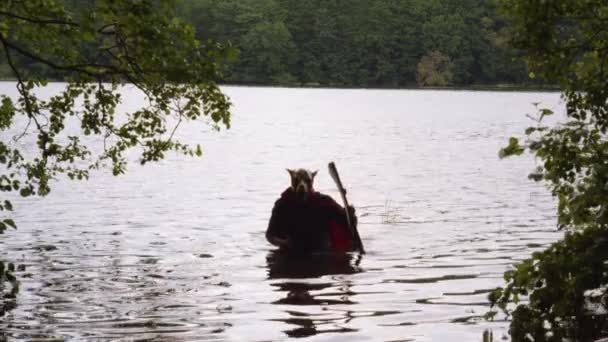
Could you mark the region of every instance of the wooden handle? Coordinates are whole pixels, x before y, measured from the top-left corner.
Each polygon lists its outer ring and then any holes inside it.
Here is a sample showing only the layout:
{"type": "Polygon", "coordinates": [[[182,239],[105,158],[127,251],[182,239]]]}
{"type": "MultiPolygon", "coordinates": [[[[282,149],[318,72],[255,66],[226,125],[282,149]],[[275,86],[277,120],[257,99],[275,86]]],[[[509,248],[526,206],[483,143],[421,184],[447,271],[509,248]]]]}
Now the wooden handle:
{"type": "Polygon", "coordinates": [[[336,184],[341,196],[344,206],[346,214],[347,222],[348,227],[352,237],[361,253],[365,253],[357,228],[354,224],[354,220],[351,216],[348,201],[346,197],[346,191],[342,183],[340,178],[336,167],[334,162],[330,162],[328,165],[328,168],[330,175],[336,184]]]}

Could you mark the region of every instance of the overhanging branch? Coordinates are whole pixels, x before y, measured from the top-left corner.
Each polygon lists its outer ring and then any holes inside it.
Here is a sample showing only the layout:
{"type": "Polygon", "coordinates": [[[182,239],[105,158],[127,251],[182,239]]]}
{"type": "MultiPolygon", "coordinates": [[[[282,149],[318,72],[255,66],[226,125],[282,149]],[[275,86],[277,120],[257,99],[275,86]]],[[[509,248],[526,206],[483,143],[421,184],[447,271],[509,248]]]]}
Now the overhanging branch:
{"type": "Polygon", "coordinates": [[[61,65],[33,53],[15,44],[10,42],[0,33],[0,41],[3,43],[5,50],[11,49],[28,58],[46,65],[54,69],[61,70],[79,72],[95,78],[113,75],[123,74],[124,75],[128,73],[126,71],[112,65],[91,63],[87,64],[65,65],[61,65]],[[106,72],[97,73],[86,69],[86,68],[95,68],[106,69],[106,72]]]}
{"type": "Polygon", "coordinates": [[[33,112],[28,93],[25,89],[22,76],[19,71],[16,67],[14,63],[5,39],[0,33],[0,41],[3,45],[3,48],[5,52],[5,56],[8,64],[17,79],[18,83],[18,89],[23,97],[26,111],[28,117],[33,120],[39,131],[43,132],[43,130],[35,115],[33,112]]]}
{"type": "Polygon", "coordinates": [[[76,27],[80,25],[74,22],[57,19],[43,19],[26,17],[13,13],[4,11],[0,11],[0,16],[4,16],[32,23],[44,25],[66,25],[76,27]]]}

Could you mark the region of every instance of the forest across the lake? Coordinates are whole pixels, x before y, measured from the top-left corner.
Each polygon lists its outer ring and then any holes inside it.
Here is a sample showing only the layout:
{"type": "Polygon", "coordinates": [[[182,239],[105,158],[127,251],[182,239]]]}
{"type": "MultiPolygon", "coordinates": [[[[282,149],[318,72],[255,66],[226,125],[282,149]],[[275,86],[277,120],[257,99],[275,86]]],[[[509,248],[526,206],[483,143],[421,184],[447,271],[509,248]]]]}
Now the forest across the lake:
{"type": "MultiPolygon", "coordinates": [[[[515,50],[507,45],[507,22],[501,16],[495,1],[476,0],[238,0],[179,0],[177,14],[195,26],[197,36],[204,45],[216,42],[231,45],[232,56],[225,61],[222,83],[231,84],[352,87],[472,87],[496,86],[541,87],[539,81],[531,79],[524,63],[515,50]]],[[[60,80],[62,76],[54,75],[47,65],[19,56],[19,61],[29,72],[60,80]]],[[[8,79],[12,77],[4,56],[0,56],[0,78],[8,79]]],[[[63,0],[71,3],[67,8],[73,8],[75,13],[87,13],[80,7],[92,5],[88,2],[63,0]]],[[[79,49],[97,51],[83,42],[79,49]]]]}

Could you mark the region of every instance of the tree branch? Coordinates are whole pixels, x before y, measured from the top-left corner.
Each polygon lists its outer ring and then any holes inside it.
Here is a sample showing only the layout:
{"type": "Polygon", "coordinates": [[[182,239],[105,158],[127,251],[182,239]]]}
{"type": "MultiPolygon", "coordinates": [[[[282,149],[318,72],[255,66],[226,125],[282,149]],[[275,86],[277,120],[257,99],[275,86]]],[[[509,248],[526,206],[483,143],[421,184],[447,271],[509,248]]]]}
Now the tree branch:
{"type": "Polygon", "coordinates": [[[76,71],[96,78],[114,74],[127,74],[127,72],[111,65],[103,64],[88,64],[66,65],[60,65],[24,49],[10,42],[0,33],[0,41],[3,43],[5,50],[13,49],[22,55],[36,61],[47,65],[57,70],[76,71]],[[104,73],[97,73],[84,69],[87,67],[94,67],[106,69],[108,70],[104,73]]]}
{"type": "Polygon", "coordinates": [[[5,16],[16,19],[29,22],[36,24],[49,25],[67,25],[76,27],[80,25],[74,22],[57,19],[42,19],[25,17],[20,15],[4,11],[0,11],[0,15],[5,16]]]}
{"type": "Polygon", "coordinates": [[[28,122],[22,133],[13,137],[13,141],[16,142],[17,142],[26,135],[29,128],[31,124],[32,120],[32,118],[30,117],[28,117],[28,122]]]}
{"type": "Polygon", "coordinates": [[[17,79],[18,83],[18,89],[22,96],[23,96],[26,112],[29,118],[33,120],[39,131],[44,132],[41,126],[37,120],[33,112],[29,97],[29,93],[25,89],[22,76],[16,67],[14,63],[5,39],[3,35],[0,33],[0,42],[2,42],[8,64],[17,79]]]}
{"type": "Polygon", "coordinates": [[[180,105],[177,101],[179,101],[178,99],[176,102],[176,108],[179,115],[178,120],[178,121],[172,130],[167,140],[167,145],[170,144],[171,140],[172,140],[175,133],[182,122],[183,118],[183,111],[180,105]]]}
{"type": "Polygon", "coordinates": [[[115,35],[116,33],[116,31],[115,30],[111,31],[106,31],[108,28],[116,26],[116,23],[112,22],[114,23],[109,23],[102,26],[97,30],[98,33],[106,35],[115,35]]]}

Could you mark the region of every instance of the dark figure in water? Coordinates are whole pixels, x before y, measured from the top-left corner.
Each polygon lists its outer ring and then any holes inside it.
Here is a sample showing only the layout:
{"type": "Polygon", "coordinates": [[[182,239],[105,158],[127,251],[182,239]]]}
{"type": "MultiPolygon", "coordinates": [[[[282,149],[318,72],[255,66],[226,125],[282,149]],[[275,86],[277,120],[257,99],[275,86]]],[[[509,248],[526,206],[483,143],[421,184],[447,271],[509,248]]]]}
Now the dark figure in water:
{"type": "MultiPolygon", "coordinates": [[[[356,247],[348,226],[345,210],[330,197],[315,191],[313,187],[313,181],[317,173],[302,169],[297,170],[288,170],[291,178],[291,186],[283,192],[280,198],[275,202],[266,235],[268,241],[284,250],[297,253],[326,252],[340,252],[351,251],[356,247]]],[[[354,225],[357,224],[354,208],[349,206],[354,225]]]]}

